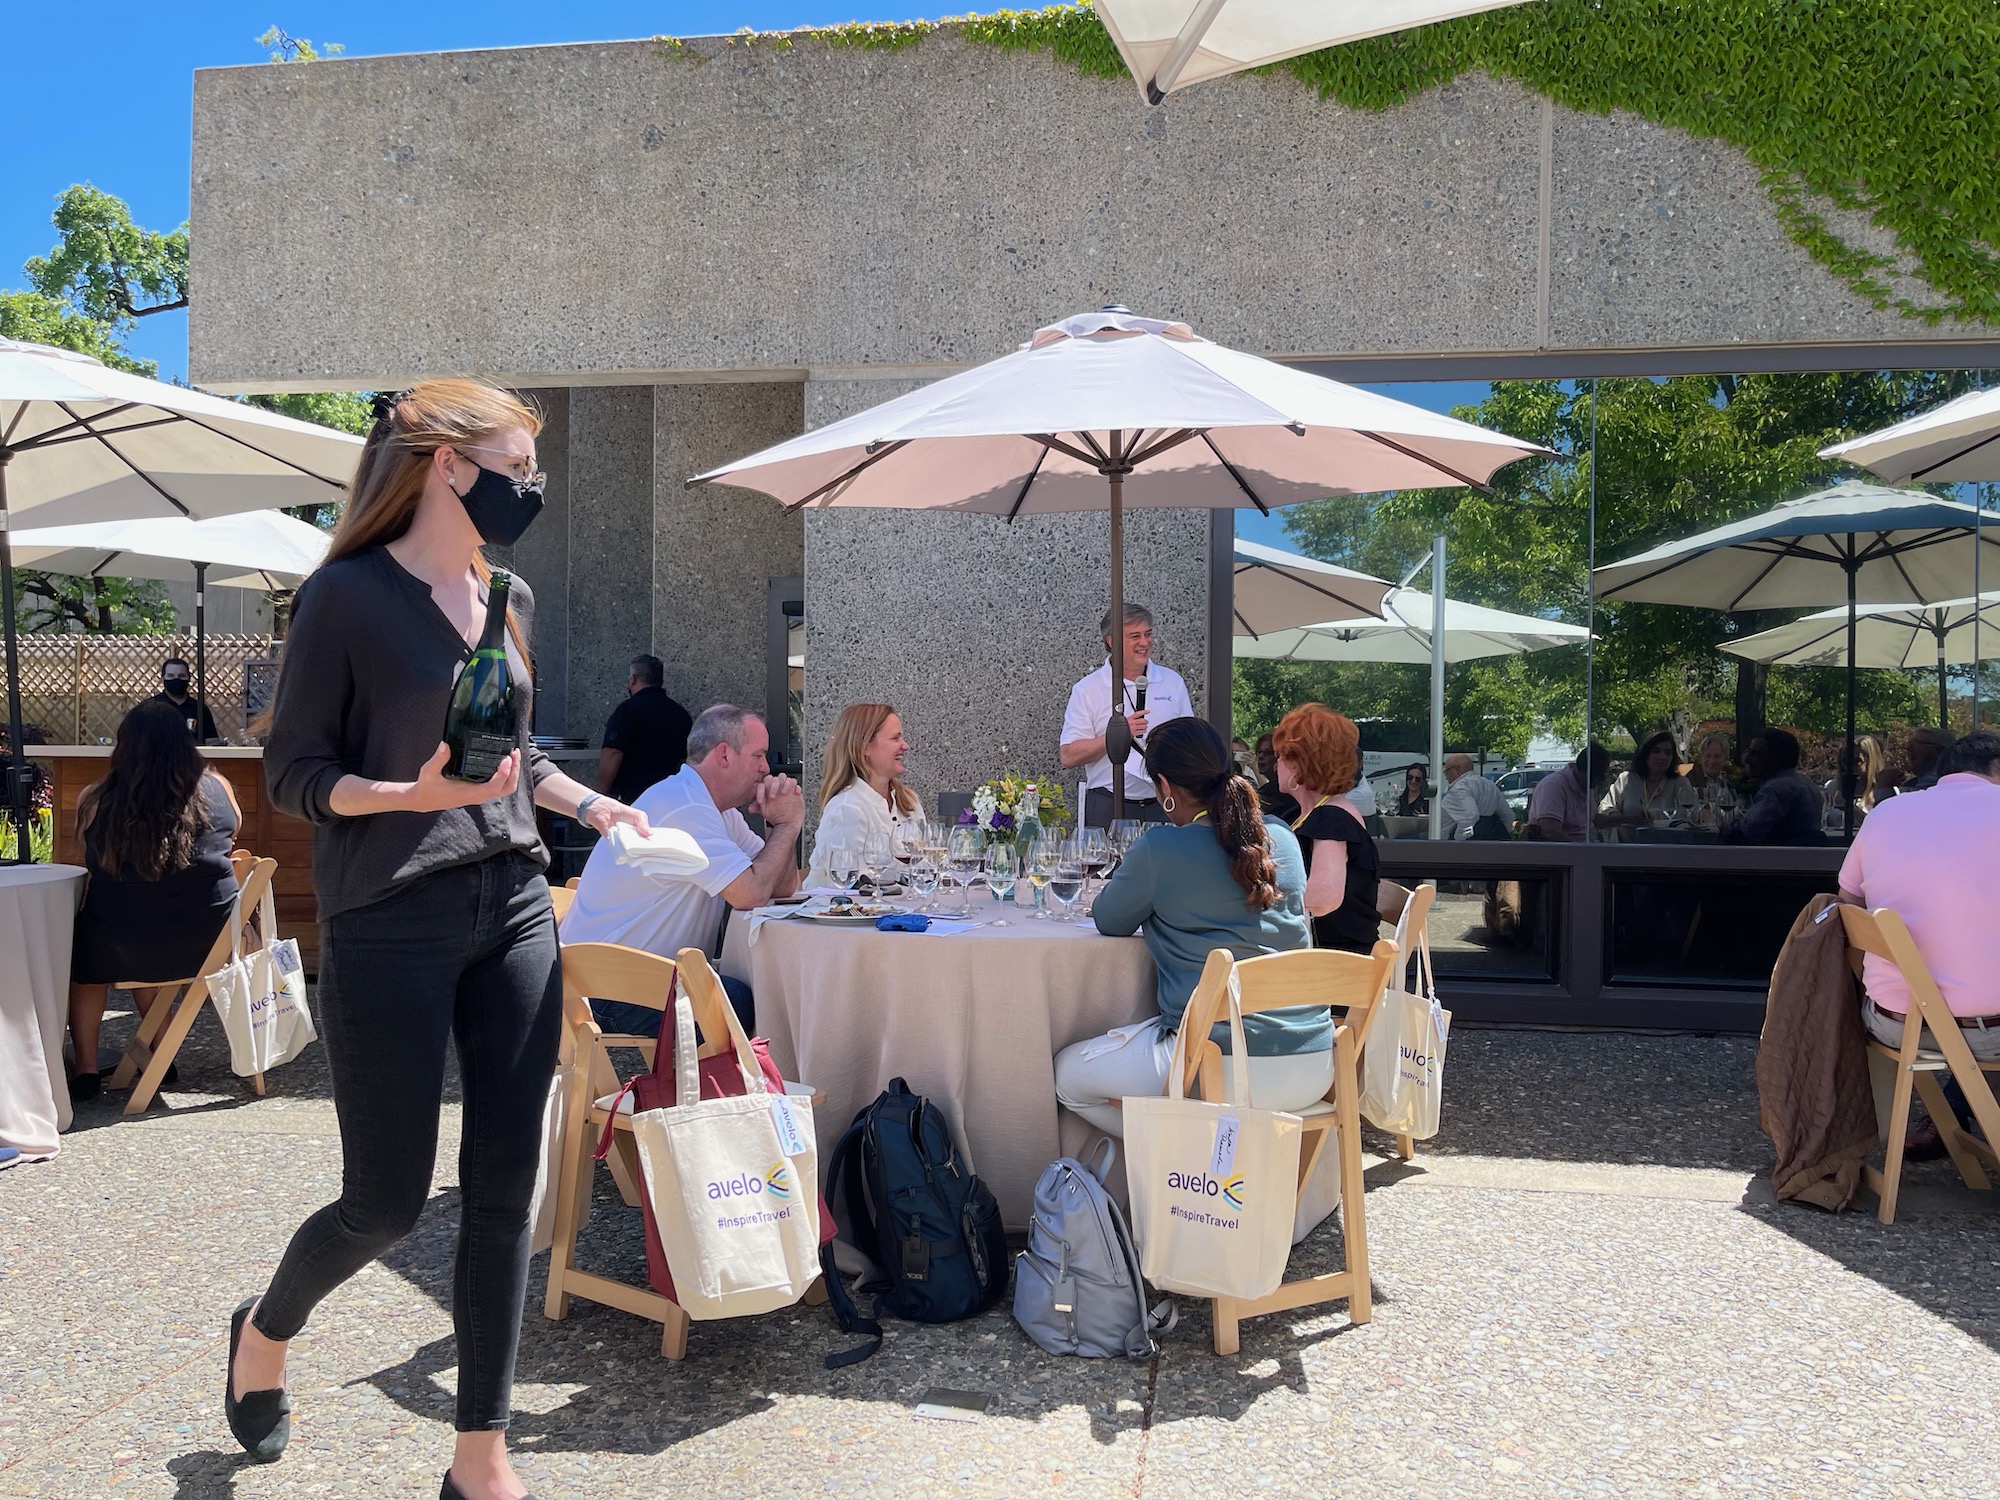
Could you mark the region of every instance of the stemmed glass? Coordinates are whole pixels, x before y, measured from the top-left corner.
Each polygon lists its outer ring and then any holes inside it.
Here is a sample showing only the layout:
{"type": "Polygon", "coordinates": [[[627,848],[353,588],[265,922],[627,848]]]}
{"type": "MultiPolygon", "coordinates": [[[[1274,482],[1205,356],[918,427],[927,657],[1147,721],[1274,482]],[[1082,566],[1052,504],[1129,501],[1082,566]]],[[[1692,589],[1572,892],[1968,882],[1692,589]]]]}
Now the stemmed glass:
{"type": "Polygon", "coordinates": [[[893,841],[878,835],[867,840],[864,848],[863,863],[872,881],[875,894],[880,898],[888,888],[900,878],[900,868],[893,841]]]}
{"type": "Polygon", "coordinates": [[[932,899],[940,880],[940,866],[920,847],[916,858],[908,865],[905,878],[910,891],[921,898],[920,910],[927,912],[931,909],[932,899]]]}
{"type": "Polygon", "coordinates": [[[825,863],[828,875],[834,884],[846,891],[854,891],[859,887],[862,871],[861,854],[849,844],[835,845],[828,853],[825,863]]]}
{"type": "Polygon", "coordinates": [[[1141,819],[1116,819],[1110,825],[1109,836],[1114,855],[1114,865],[1121,862],[1141,835],[1146,825],[1141,819]]]}
{"type": "Polygon", "coordinates": [[[1074,906],[1083,892],[1086,878],[1082,853],[1075,840],[1068,840],[1057,846],[1049,881],[1049,892],[1063,913],[1054,919],[1061,922],[1074,921],[1074,906]]]}
{"type": "Polygon", "coordinates": [[[960,886],[961,896],[958,910],[961,915],[969,915],[971,911],[970,889],[979,879],[984,866],[984,833],[973,825],[952,828],[949,839],[947,858],[952,880],[960,886]]]}
{"type": "MultiPolygon", "coordinates": [[[[1057,860],[1058,841],[1050,838],[1032,840],[1028,852],[1028,878],[1038,895],[1046,892],[1051,883],[1057,860]]],[[[1052,913],[1039,902],[1032,915],[1035,920],[1054,920],[1052,913]]]]}
{"type": "Polygon", "coordinates": [[[988,889],[996,902],[1005,903],[1012,900],[1018,878],[1019,860],[1017,850],[1011,844],[997,844],[988,849],[986,856],[986,872],[988,889]]]}
{"type": "Polygon", "coordinates": [[[1112,853],[1105,831],[1097,828],[1079,828],[1074,836],[1075,849],[1086,876],[1084,899],[1085,915],[1089,912],[1091,882],[1108,873],[1112,860],[1112,853]]]}

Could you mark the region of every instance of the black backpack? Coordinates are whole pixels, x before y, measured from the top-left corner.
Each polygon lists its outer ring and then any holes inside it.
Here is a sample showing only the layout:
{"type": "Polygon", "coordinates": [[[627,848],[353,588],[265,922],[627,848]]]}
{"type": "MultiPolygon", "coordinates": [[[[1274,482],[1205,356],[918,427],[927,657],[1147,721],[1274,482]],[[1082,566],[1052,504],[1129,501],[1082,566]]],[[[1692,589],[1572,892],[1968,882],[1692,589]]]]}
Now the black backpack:
{"type": "Polygon", "coordinates": [[[997,1203],[988,1187],[962,1166],[943,1115],[897,1077],[876,1101],[858,1114],[835,1148],[826,1172],[826,1195],[830,1203],[846,1203],[849,1234],[878,1270],[860,1290],[876,1292],[873,1317],[861,1315],[835,1266],[832,1243],[821,1248],[822,1267],[830,1305],[842,1330],[867,1335],[871,1342],[826,1358],[828,1369],[864,1361],[882,1345],[880,1318],[886,1313],[912,1321],[940,1323],[975,1317],[1000,1300],[1008,1284],[1009,1258],[997,1203]]]}

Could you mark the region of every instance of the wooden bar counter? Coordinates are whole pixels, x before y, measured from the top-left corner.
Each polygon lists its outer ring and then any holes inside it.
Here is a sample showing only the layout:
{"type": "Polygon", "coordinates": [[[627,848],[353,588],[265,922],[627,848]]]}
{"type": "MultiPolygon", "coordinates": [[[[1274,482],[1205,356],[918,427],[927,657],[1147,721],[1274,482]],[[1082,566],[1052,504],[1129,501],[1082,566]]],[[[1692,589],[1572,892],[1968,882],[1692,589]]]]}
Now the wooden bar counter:
{"type": "MultiPolygon", "coordinates": [[[[318,936],[311,872],[312,826],[273,809],[266,796],[262,747],[213,746],[200,751],[211,767],[229,783],[243,815],[235,846],[277,860],[276,903],[281,935],[297,939],[308,972],[316,972],[318,936]]],[[[112,748],[108,746],[36,746],[30,748],[31,757],[45,766],[54,781],[56,861],[81,865],[84,853],[76,836],[76,809],[83,790],[103,776],[112,748]]]]}

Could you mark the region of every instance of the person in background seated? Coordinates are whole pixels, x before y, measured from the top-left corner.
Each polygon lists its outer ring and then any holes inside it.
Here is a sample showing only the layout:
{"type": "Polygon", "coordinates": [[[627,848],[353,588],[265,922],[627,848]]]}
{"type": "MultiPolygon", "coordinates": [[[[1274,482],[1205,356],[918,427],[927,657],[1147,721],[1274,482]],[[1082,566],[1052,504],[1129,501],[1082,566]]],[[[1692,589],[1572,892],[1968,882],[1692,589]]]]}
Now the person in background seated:
{"type": "Polygon", "coordinates": [[[821,793],[822,812],[806,882],[810,887],[834,884],[827,866],[833,850],[845,847],[859,853],[871,845],[884,845],[893,853],[907,824],[921,817],[921,798],[901,781],[909,748],[898,713],[887,703],[860,703],[844,708],[830,733],[824,759],[821,793]]]}
{"type": "Polygon", "coordinates": [[[1723,828],[1733,821],[1740,809],[1740,799],[1729,777],[1730,747],[1725,737],[1717,732],[1703,737],[1697,749],[1695,761],[1686,778],[1695,795],[1697,821],[1708,827],[1723,828]]]}
{"type": "MultiPolygon", "coordinates": [[[[1101,933],[1122,937],[1140,931],[1156,966],[1158,1016],[1064,1048],[1055,1058],[1056,1093],[1061,1102],[1105,1133],[1123,1135],[1120,1098],[1165,1092],[1176,1032],[1211,951],[1222,946],[1241,958],[1309,947],[1305,905],[1306,873],[1298,842],[1283,825],[1261,815],[1252,783],[1237,774],[1220,734],[1203,720],[1184,718],[1154,728],[1147,749],[1148,776],[1158,789],[1167,825],[1146,829],[1094,900],[1092,918],[1101,933]]],[[[1311,1006],[1258,1014],[1245,1019],[1251,1104],[1258,1108],[1295,1111],[1324,1096],[1332,1080],[1332,1028],[1329,1008],[1311,1006]]],[[[1227,1053],[1227,1026],[1215,1033],[1227,1053]]]]}
{"type": "Polygon", "coordinates": [[[1746,767],[1758,788],[1749,808],[1725,836],[1729,842],[1799,846],[1821,845],[1822,800],[1820,792],[1798,768],[1800,749],[1796,737],[1782,729],[1768,729],[1752,739],[1744,754],[1746,767]]]}
{"type": "Polygon", "coordinates": [[[687,709],[664,692],[664,665],[656,656],[645,654],[634,657],[629,665],[628,696],[611,712],[603,732],[597,779],[598,788],[617,801],[632,804],[648,787],[676,773],[685,762],[687,737],[693,721],[687,709]]]}
{"type": "MultiPolygon", "coordinates": [[[[106,776],[83,792],[76,812],[88,876],[84,901],[75,918],[68,1021],[75,1052],[69,1087],[72,1100],[84,1101],[102,1093],[97,1047],[110,983],[177,981],[196,976],[232,913],[238,887],[229,856],[241,813],[229,785],[205,764],[176,705],[155,698],[137,704],[120,723],[106,776]]],[[[150,1011],[157,988],[134,991],[140,1014],[150,1011]]]]}
{"type": "Polygon", "coordinates": [[[1427,817],[1430,809],[1430,792],[1427,769],[1421,764],[1414,763],[1406,768],[1406,781],[1394,805],[1394,815],[1401,817],[1427,817]]]}
{"type": "Polygon", "coordinates": [[[1907,777],[1899,789],[1902,793],[1926,790],[1938,783],[1943,758],[1954,747],[1955,739],[1950,730],[1933,726],[1923,726],[1911,731],[1906,752],[1907,777]]]}
{"type": "Polygon", "coordinates": [[[1255,747],[1256,764],[1259,778],[1258,795],[1261,808],[1266,815],[1281,820],[1288,826],[1300,815],[1298,803],[1280,788],[1277,782],[1277,757],[1273,745],[1273,735],[1268,731],[1258,737],[1255,747]]]}
{"type": "MultiPolygon", "coordinates": [[[[560,934],[564,943],[607,942],[637,948],[670,958],[689,946],[716,957],[726,910],[748,910],[795,891],[801,879],[794,851],[804,818],[803,794],[791,777],[769,775],[767,729],[762,719],[746,709],[727,704],[710,707],[696,719],[688,737],[688,763],[674,775],[646,790],[635,805],[654,829],[674,827],[690,835],[708,858],[708,867],[693,876],[659,877],[618,862],[608,839],[591,852],[560,934]],[[768,830],[762,839],[748,827],[741,808],[762,815],[768,830]]],[[[600,1026],[620,1034],[657,1035],[662,1013],[629,1003],[592,1000],[600,1026]]],[[[750,986],[730,976],[720,978],[746,1031],[753,1030],[754,1006],[750,986]]]]}
{"type": "Polygon", "coordinates": [[[1593,817],[1598,828],[1617,826],[1619,815],[1598,809],[1597,803],[1610,777],[1610,755],[1603,745],[1592,742],[1569,765],[1542,779],[1535,787],[1529,804],[1529,822],[1535,836],[1548,841],[1583,842],[1593,817]]]}
{"type": "Polygon", "coordinates": [[[186,732],[199,743],[220,739],[213,717],[206,704],[190,696],[191,670],[186,660],[170,658],[163,662],[161,670],[162,692],[145,701],[166,704],[174,708],[182,719],[186,732]]]}
{"type": "Polygon", "coordinates": [[[1252,781],[1253,786],[1257,783],[1256,757],[1249,744],[1239,736],[1230,740],[1231,759],[1239,774],[1252,781]]]}
{"type": "Polygon", "coordinates": [[[1455,753],[1445,758],[1444,771],[1447,783],[1441,810],[1443,838],[1460,841],[1477,838],[1495,840],[1509,837],[1509,811],[1504,795],[1493,781],[1475,773],[1472,758],[1462,753],[1455,753]]]}
{"type": "Polygon", "coordinates": [[[1663,824],[1691,823],[1698,799],[1690,783],[1678,773],[1678,747],[1671,732],[1660,731],[1641,743],[1630,768],[1617,776],[1600,804],[1600,812],[1609,813],[1620,827],[1648,828],[1663,824]]]}
{"type": "Polygon", "coordinates": [[[1307,703],[1289,713],[1274,731],[1280,783],[1304,810],[1293,823],[1308,876],[1304,905],[1312,917],[1313,944],[1318,947],[1368,954],[1379,936],[1379,861],[1375,844],[1345,793],[1354,785],[1359,761],[1358,730],[1351,720],[1317,703],[1307,703]]]}
{"type": "MultiPolygon", "coordinates": [[[[1958,741],[1943,758],[1937,783],[1922,796],[1898,797],[1881,805],[1857,833],[1839,872],[1842,897],[1870,909],[1891,908],[1902,917],[1976,1060],[2000,1060],[2000,925],[1992,921],[1991,876],[2000,865],[2000,734],[1983,730],[1958,741]]],[[[1889,1047],[1900,1047],[1912,998],[1901,974],[1888,961],[1870,955],[1865,957],[1862,1020],[1873,1036],[1889,1047]]],[[[1927,1030],[1920,1045],[1934,1050],[1937,1044],[1927,1030]]]]}

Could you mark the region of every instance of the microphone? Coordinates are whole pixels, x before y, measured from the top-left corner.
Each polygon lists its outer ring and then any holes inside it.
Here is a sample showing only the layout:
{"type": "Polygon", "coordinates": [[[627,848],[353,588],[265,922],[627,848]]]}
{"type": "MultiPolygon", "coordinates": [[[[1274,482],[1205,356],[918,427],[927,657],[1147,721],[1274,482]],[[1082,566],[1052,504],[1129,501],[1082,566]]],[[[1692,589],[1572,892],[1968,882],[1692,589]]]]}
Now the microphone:
{"type": "Polygon", "coordinates": [[[1134,680],[1135,700],[1135,713],[1144,713],[1146,708],[1146,702],[1148,683],[1146,676],[1142,674],[1134,680]]]}

